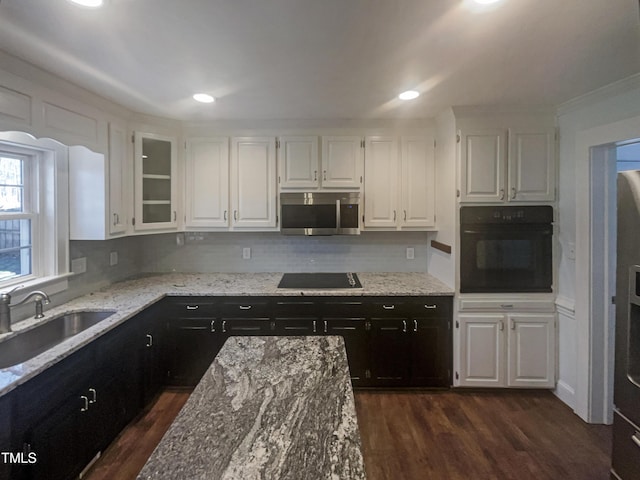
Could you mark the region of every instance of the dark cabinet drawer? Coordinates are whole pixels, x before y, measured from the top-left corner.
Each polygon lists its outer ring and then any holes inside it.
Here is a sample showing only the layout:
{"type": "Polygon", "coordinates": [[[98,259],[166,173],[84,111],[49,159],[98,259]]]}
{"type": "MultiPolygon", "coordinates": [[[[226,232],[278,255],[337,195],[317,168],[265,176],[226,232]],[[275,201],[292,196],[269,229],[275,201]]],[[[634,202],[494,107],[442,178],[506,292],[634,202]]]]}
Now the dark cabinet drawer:
{"type": "Polygon", "coordinates": [[[263,318],[270,318],[271,306],[268,298],[260,299],[253,297],[236,297],[236,298],[223,299],[219,306],[219,315],[226,318],[230,317],[263,318]]]}
{"type": "Polygon", "coordinates": [[[320,317],[321,315],[321,305],[318,301],[313,299],[306,300],[290,299],[284,298],[275,300],[272,311],[275,318],[287,318],[320,317]]]}
{"type": "Polygon", "coordinates": [[[640,478],[640,429],[620,415],[614,411],[613,443],[612,460],[612,468],[621,480],[632,480],[640,478]]]}
{"type": "Polygon", "coordinates": [[[168,312],[173,316],[207,317],[212,317],[218,315],[220,300],[215,297],[204,297],[194,296],[192,297],[167,297],[165,300],[167,303],[168,312]]]}
{"type": "Polygon", "coordinates": [[[409,316],[426,317],[442,317],[450,315],[452,301],[451,297],[429,297],[427,298],[420,298],[420,302],[412,299],[407,302],[407,312],[409,316]]]}
{"type": "Polygon", "coordinates": [[[334,318],[364,318],[366,315],[366,303],[364,299],[356,297],[337,297],[333,298],[329,297],[323,302],[322,313],[323,317],[334,318]]]}

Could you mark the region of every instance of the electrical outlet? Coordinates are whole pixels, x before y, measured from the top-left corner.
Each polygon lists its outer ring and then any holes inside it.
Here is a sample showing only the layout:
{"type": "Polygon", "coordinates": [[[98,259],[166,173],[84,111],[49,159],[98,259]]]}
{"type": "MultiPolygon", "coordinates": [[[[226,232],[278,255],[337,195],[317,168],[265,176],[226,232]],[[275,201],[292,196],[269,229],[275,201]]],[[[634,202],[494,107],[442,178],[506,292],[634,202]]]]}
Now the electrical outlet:
{"type": "Polygon", "coordinates": [[[414,247],[407,247],[406,250],[406,259],[414,259],[415,257],[414,247]]]}
{"type": "Polygon", "coordinates": [[[71,260],[71,271],[76,274],[85,273],[87,268],[86,263],[86,257],[83,257],[71,260]]]}
{"type": "Polygon", "coordinates": [[[113,266],[118,264],[118,252],[116,251],[112,252],[110,252],[110,266],[113,266]]]}
{"type": "Polygon", "coordinates": [[[249,247],[244,247],[242,253],[242,258],[245,259],[250,259],[251,257],[251,248],[249,247]]]}

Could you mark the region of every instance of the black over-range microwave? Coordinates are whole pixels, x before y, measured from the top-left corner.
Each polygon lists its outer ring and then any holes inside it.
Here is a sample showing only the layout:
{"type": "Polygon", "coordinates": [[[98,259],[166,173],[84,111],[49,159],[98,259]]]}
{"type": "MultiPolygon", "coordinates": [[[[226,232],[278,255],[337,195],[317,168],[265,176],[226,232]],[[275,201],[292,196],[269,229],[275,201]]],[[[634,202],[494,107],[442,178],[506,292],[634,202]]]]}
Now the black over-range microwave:
{"type": "Polygon", "coordinates": [[[281,233],[288,235],[356,235],[360,233],[360,195],[356,192],[339,193],[327,192],[280,193],[281,227],[281,233]]]}

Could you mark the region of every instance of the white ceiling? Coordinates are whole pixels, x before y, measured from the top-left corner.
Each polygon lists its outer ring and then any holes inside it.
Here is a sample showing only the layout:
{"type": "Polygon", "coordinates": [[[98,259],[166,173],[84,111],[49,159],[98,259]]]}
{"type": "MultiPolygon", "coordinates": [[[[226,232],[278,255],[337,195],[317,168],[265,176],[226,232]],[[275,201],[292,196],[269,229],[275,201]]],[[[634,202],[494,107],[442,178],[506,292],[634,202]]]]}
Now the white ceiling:
{"type": "Polygon", "coordinates": [[[556,105],[640,71],[639,0],[503,0],[491,9],[469,8],[468,0],[109,0],[100,10],[81,9],[64,0],[0,0],[0,49],[43,68],[140,113],[194,121],[225,119],[310,119],[431,118],[451,105],[556,105]],[[201,90],[219,98],[211,105],[196,104],[190,96],[201,90]],[[423,94],[415,101],[403,102],[394,97],[407,88],[419,89],[423,94]]]}

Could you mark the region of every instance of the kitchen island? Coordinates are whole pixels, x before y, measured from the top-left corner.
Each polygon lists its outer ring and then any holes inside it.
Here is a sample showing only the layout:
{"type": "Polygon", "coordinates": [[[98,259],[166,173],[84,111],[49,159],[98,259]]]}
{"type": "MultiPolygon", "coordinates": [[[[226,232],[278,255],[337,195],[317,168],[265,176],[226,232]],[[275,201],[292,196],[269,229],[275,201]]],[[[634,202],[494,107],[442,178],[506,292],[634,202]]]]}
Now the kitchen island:
{"type": "Polygon", "coordinates": [[[354,401],[343,339],[337,336],[317,337],[261,337],[231,337],[227,341],[139,475],[139,480],[186,478],[207,480],[230,479],[364,479],[365,475],[354,401]]]}

